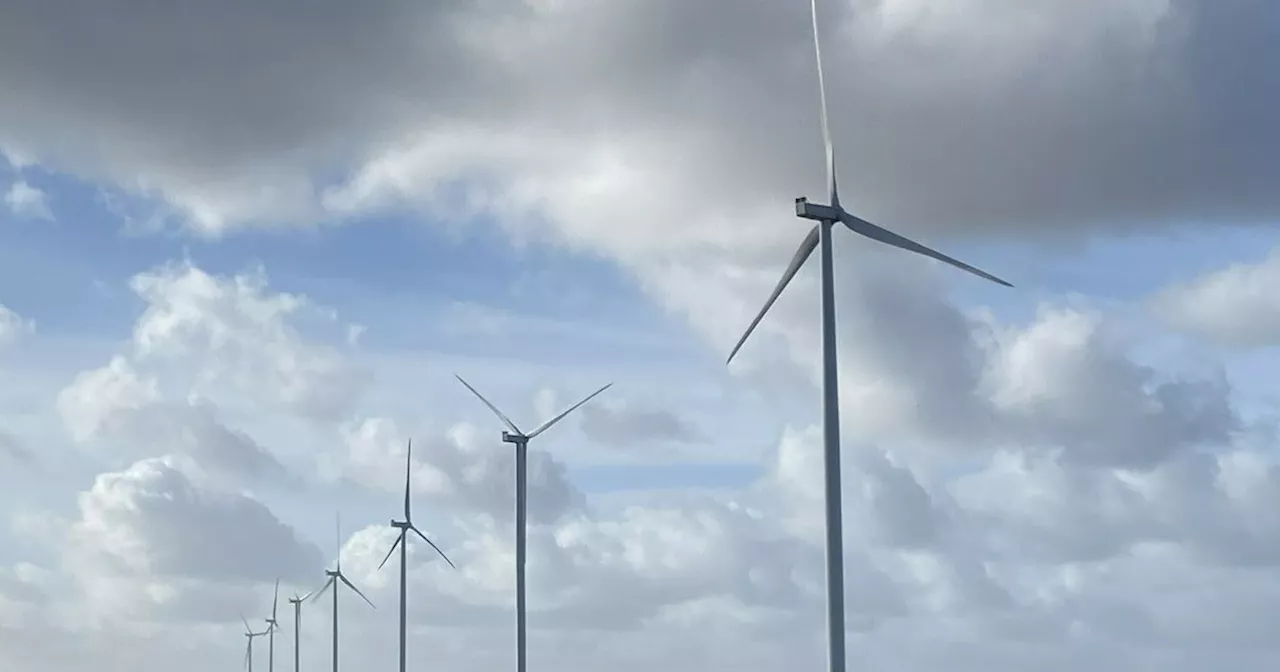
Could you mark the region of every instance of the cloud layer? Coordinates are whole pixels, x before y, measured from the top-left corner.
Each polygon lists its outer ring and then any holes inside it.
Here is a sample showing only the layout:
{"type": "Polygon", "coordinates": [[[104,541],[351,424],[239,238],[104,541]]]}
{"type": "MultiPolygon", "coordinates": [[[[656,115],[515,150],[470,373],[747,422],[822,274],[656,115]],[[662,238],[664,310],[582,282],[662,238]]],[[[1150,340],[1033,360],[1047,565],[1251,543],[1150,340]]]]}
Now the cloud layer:
{"type": "MultiPolygon", "coordinates": [[[[83,180],[133,233],[157,223],[216,238],[263,228],[358,225],[405,213],[431,227],[492,227],[514,246],[532,243],[609,262],[718,358],[757,308],[801,231],[790,222],[791,199],[822,184],[809,19],[791,3],[656,0],[448,3],[233,2],[200,7],[121,1],[109,6],[48,0],[15,4],[0,23],[0,146],[13,169],[6,202],[15,218],[53,217],[36,173],[83,180]]],[[[974,307],[924,261],[842,241],[837,250],[850,652],[859,665],[896,670],[1263,669],[1275,660],[1280,478],[1267,399],[1244,398],[1221,345],[1261,351],[1278,336],[1268,285],[1274,262],[1223,268],[1130,301],[1024,292],[1025,312],[974,307]],[[1197,370],[1152,355],[1177,332],[1213,365],[1197,370]]],[[[13,552],[0,555],[0,660],[23,670],[223,669],[241,658],[240,612],[261,619],[277,576],[288,593],[314,588],[332,561],[331,511],[343,509],[342,566],[380,608],[373,610],[342,594],[344,663],[390,664],[396,568],[376,569],[390,543],[410,438],[417,521],[459,563],[456,572],[416,544],[408,557],[415,660],[432,650],[435,665],[494,670],[510,666],[513,462],[483,408],[434,405],[459,391],[440,354],[367,348],[353,319],[274,280],[260,264],[220,273],[184,258],[132,270],[130,331],[69,373],[50,397],[0,413],[0,465],[31,498],[12,501],[13,552]],[[53,476],[28,466],[34,446],[76,468],[53,476]]],[[[913,0],[820,3],[845,202],[866,217],[923,238],[1016,245],[1112,240],[1119,232],[1266,222],[1278,212],[1274,70],[1273,3],[1178,0],[925,3],[913,0]]],[[[822,664],[823,554],[815,277],[803,271],[728,374],[680,371],[634,397],[625,383],[655,375],[617,351],[618,393],[590,406],[530,453],[531,657],[550,669],[812,669],[822,664]],[[616,463],[616,453],[696,455],[703,450],[753,467],[730,486],[600,494],[573,469],[616,463]],[[694,417],[683,402],[700,395],[732,410],[721,417],[694,417]]],[[[28,345],[54,348],[60,336],[0,305],[0,381],[70,366],[7,357],[28,345]]],[[[305,605],[306,665],[326,663],[328,602],[305,605]]],[[[544,417],[567,398],[548,386],[524,401],[544,417]]]]}

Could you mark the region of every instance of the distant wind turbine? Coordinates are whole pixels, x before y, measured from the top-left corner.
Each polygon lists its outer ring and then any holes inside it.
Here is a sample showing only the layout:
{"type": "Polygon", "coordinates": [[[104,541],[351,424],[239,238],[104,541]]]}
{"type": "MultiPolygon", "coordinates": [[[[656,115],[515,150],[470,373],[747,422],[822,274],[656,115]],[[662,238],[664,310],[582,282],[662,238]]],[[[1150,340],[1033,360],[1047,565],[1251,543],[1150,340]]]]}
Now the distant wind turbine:
{"type": "Polygon", "coordinates": [[[312,594],[309,592],[300,596],[295,592],[294,597],[288,598],[288,602],[293,605],[295,617],[295,637],[294,654],[295,668],[294,672],[300,672],[300,635],[301,611],[302,603],[312,594]]]}
{"type": "Polygon", "coordinates": [[[316,600],[328,590],[333,587],[332,644],[332,672],[338,672],[339,628],[338,596],[339,590],[339,583],[344,584],[354,592],[373,608],[377,609],[370,600],[355,586],[347,578],[342,572],[341,565],[341,546],[340,517],[336,520],[337,540],[337,553],[334,570],[326,570],[326,574],[329,578],[311,599],[316,600]]]}
{"type": "Polygon", "coordinates": [[[607,384],[536,428],[527,434],[523,433],[511,420],[461,377],[455,374],[456,378],[503,422],[511,431],[502,431],[502,441],[516,445],[516,500],[515,504],[516,560],[516,613],[517,635],[517,672],[526,672],[525,550],[526,540],[527,474],[527,446],[529,441],[544,432],[584,404],[611,387],[612,383],[607,384]]]}
{"type": "Polygon", "coordinates": [[[406,473],[404,503],[404,521],[397,521],[392,519],[390,523],[393,528],[400,529],[397,538],[379,566],[381,570],[398,546],[400,550],[399,667],[400,672],[406,672],[406,650],[407,628],[406,606],[407,602],[407,533],[412,531],[428,544],[452,567],[457,568],[444,552],[412,523],[410,488],[412,443],[409,439],[406,456],[406,473]]]}
{"type": "Polygon", "coordinates": [[[277,579],[275,583],[272,606],[271,617],[264,620],[269,625],[267,630],[269,646],[269,672],[274,672],[274,633],[278,627],[277,618],[279,579],[277,579]]]}
{"type": "Polygon", "coordinates": [[[828,664],[830,672],[845,672],[845,636],[839,430],[838,379],[835,328],[835,309],[832,252],[832,229],[836,223],[842,223],[854,232],[877,241],[938,260],[993,282],[1010,287],[1009,283],[995,276],[910,240],[849,213],[840,204],[837,187],[835,154],[828,122],[819,35],[817,0],[811,0],[811,10],[820,99],[821,124],[826,153],[826,166],[830,205],[811,204],[803,197],[795,199],[797,216],[817,222],[801,243],[771,294],[730,353],[728,361],[732,359],[816,247],[821,246],[821,286],[823,371],[822,380],[824,444],[824,475],[826,514],[826,551],[828,664]]]}
{"type": "Polygon", "coordinates": [[[253,643],[254,638],[266,635],[267,631],[259,632],[253,632],[247,620],[243,615],[240,615],[245,626],[245,635],[247,639],[247,645],[245,659],[245,665],[247,672],[252,672],[252,665],[253,659],[252,657],[253,643]]]}

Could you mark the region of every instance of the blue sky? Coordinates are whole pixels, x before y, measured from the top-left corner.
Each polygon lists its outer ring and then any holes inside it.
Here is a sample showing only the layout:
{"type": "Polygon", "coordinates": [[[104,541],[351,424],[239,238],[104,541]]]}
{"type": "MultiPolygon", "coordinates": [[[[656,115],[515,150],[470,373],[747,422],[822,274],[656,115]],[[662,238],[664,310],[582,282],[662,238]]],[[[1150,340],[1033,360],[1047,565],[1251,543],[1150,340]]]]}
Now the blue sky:
{"type": "MultiPolygon", "coordinates": [[[[345,659],[392,670],[396,571],[376,569],[400,503],[404,442],[414,438],[415,518],[458,562],[457,572],[419,558],[408,567],[413,660],[483,672],[510,668],[513,458],[499,422],[452,377],[460,373],[526,428],[608,381],[610,391],[533,443],[530,669],[766,672],[822,666],[824,549],[815,262],[811,261],[731,367],[723,360],[809,225],[792,217],[793,196],[820,193],[824,178],[812,18],[791,0],[421,3],[314,0],[191,4],[17,0],[0,23],[0,157],[0,252],[0,450],[17,443],[35,457],[0,463],[0,658],[11,672],[219,671],[242,654],[237,611],[259,616],[276,576],[310,589],[331,555],[333,511],[342,510],[344,563],[381,609],[343,609],[345,659]],[[43,192],[51,217],[24,216],[11,204],[43,192]]],[[[1271,669],[1276,641],[1256,624],[1280,621],[1279,433],[1280,256],[1277,128],[1260,110],[1277,109],[1276,3],[1165,2],[816,1],[844,207],[1014,283],[1010,290],[837,230],[842,455],[851,661],[901,672],[962,672],[1271,669]]],[[[304,661],[320,665],[328,630],[305,618],[304,661]]]]}

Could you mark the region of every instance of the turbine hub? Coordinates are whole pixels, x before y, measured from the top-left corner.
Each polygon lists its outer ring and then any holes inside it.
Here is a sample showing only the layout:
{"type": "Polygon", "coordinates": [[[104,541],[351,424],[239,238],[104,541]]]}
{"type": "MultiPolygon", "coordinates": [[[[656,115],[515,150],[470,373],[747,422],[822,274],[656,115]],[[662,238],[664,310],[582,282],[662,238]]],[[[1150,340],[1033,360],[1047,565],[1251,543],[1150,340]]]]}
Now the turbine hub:
{"type": "Polygon", "coordinates": [[[527,443],[527,437],[521,434],[514,434],[503,430],[502,436],[502,440],[507,443],[518,444],[516,445],[527,443]]]}

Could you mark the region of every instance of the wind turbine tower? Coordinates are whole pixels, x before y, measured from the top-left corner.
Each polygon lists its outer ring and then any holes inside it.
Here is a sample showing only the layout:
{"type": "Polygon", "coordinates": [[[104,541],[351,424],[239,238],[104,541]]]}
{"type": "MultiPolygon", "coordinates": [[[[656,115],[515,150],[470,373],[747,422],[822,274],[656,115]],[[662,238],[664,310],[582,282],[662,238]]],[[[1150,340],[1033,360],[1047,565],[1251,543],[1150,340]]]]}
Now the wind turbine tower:
{"type": "Polygon", "coordinates": [[[294,672],[300,672],[300,638],[301,608],[302,604],[311,594],[310,592],[299,597],[295,591],[294,597],[288,598],[288,602],[293,605],[295,617],[295,635],[294,656],[295,668],[294,672]]]}
{"type": "Polygon", "coordinates": [[[376,609],[372,602],[342,573],[341,564],[341,544],[340,519],[336,521],[337,539],[337,552],[334,570],[326,570],[327,580],[311,599],[317,599],[332,587],[333,591],[332,604],[332,672],[338,672],[339,632],[339,611],[338,613],[340,583],[345,585],[353,591],[371,607],[376,609]]]}
{"type": "Polygon", "coordinates": [[[274,672],[274,633],[278,627],[277,618],[279,579],[277,579],[275,583],[272,606],[271,616],[265,620],[268,625],[267,634],[268,632],[269,654],[269,672],[274,672]]]}
{"type": "Polygon", "coordinates": [[[266,631],[260,632],[253,632],[247,620],[242,614],[241,618],[245,626],[245,635],[247,639],[247,643],[245,659],[245,665],[247,672],[252,672],[253,656],[252,658],[253,642],[254,638],[266,635],[266,631]]]}
{"type": "Polygon", "coordinates": [[[611,387],[612,383],[607,384],[528,433],[522,432],[511,420],[461,377],[455,374],[456,378],[503,422],[510,431],[502,431],[502,441],[515,445],[516,461],[515,531],[516,535],[516,616],[517,638],[517,672],[526,672],[526,623],[525,578],[527,486],[527,450],[528,442],[547,430],[584,404],[611,387]]]}
{"type": "Polygon", "coordinates": [[[842,207],[838,195],[834,149],[829,128],[819,35],[817,0],[811,0],[811,12],[818,79],[822,130],[826,153],[826,165],[829,205],[812,204],[804,197],[796,198],[796,215],[816,222],[801,243],[773,291],[731,352],[727,361],[732,359],[816,247],[821,247],[822,373],[824,473],[828,646],[828,663],[830,672],[845,672],[845,621],[844,600],[838,386],[832,246],[833,227],[838,223],[865,237],[937,260],[1001,285],[1012,287],[1008,282],[853,215],[842,207]]]}
{"type": "Polygon", "coordinates": [[[411,514],[411,460],[412,444],[410,439],[407,447],[404,501],[404,521],[391,520],[390,525],[400,531],[397,538],[379,566],[381,570],[398,546],[400,550],[400,585],[399,636],[399,672],[406,672],[407,606],[407,534],[411,531],[432,547],[450,566],[456,569],[454,564],[443,551],[412,523],[411,514]]]}

